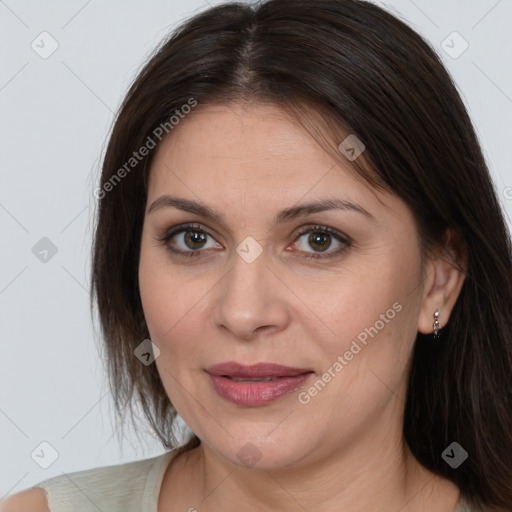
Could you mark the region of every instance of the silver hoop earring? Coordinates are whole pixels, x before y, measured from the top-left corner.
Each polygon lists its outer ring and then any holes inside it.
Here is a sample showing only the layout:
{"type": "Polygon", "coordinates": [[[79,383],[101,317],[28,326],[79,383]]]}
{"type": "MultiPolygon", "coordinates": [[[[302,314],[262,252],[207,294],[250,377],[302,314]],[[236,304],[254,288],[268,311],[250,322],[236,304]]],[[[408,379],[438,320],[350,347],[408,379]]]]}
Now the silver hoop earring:
{"type": "Polygon", "coordinates": [[[437,308],[433,315],[434,317],[433,329],[434,339],[438,339],[439,337],[439,332],[441,328],[441,325],[439,321],[438,322],[439,315],[439,311],[437,308]]]}

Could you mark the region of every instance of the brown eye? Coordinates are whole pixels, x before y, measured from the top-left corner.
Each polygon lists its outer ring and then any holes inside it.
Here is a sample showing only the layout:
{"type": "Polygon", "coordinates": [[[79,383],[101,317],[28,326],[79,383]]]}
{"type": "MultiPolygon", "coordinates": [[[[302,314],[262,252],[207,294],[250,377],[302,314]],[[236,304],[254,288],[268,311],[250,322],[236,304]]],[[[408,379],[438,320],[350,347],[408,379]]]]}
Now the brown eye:
{"type": "Polygon", "coordinates": [[[307,228],[301,232],[295,243],[301,252],[310,253],[305,257],[320,258],[334,257],[342,252],[351,245],[350,239],[342,234],[328,227],[315,226],[307,228]],[[335,250],[327,252],[333,245],[334,242],[335,250]],[[312,252],[307,249],[314,249],[312,252]],[[299,243],[302,238],[303,242],[299,243]]]}
{"type": "MultiPolygon", "coordinates": [[[[306,258],[328,258],[337,256],[351,245],[351,240],[346,236],[332,228],[320,226],[313,226],[303,230],[299,235],[295,242],[299,249],[299,252],[304,253],[306,258]],[[335,250],[327,251],[333,246],[333,242],[335,246],[335,250]],[[303,239],[303,242],[297,242],[303,239]]],[[[164,243],[172,253],[184,256],[201,256],[205,251],[202,249],[221,249],[224,247],[214,240],[213,237],[199,225],[184,225],[176,227],[162,237],[156,239],[164,243]],[[213,245],[208,246],[208,236],[213,240],[213,245]]]]}
{"type": "Polygon", "coordinates": [[[186,246],[191,249],[202,249],[205,241],[208,235],[204,232],[188,230],[183,232],[185,235],[183,241],[186,246]]]}
{"type": "Polygon", "coordinates": [[[310,245],[312,247],[319,250],[321,253],[328,249],[331,244],[331,235],[325,233],[317,232],[312,232],[308,238],[308,242],[310,245]]]}
{"type": "Polygon", "coordinates": [[[162,241],[172,253],[185,256],[200,256],[203,249],[222,248],[222,246],[216,242],[209,246],[207,245],[209,236],[213,241],[213,237],[198,225],[186,225],[177,227],[156,240],[162,241]]]}

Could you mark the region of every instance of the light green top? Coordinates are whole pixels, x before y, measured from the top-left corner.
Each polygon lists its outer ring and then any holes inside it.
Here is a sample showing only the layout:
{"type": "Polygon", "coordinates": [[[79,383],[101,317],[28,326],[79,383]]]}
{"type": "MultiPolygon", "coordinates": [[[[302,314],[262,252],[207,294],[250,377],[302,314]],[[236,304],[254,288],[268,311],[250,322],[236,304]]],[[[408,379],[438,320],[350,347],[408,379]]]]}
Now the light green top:
{"type": "MultiPolygon", "coordinates": [[[[120,464],[84,470],[56,476],[43,481],[33,486],[44,489],[47,494],[48,505],[51,512],[158,512],[157,505],[164,473],[177,451],[173,450],[152,458],[120,464]]],[[[452,512],[473,512],[465,500],[461,499],[452,512]]]]}
{"type": "Polygon", "coordinates": [[[44,489],[47,495],[48,506],[51,512],[157,512],[157,504],[164,473],[176,452],[170,451],[156,457],[120,464],[90,469],[59,475],[41,482],[33,486],[44,489]]]}

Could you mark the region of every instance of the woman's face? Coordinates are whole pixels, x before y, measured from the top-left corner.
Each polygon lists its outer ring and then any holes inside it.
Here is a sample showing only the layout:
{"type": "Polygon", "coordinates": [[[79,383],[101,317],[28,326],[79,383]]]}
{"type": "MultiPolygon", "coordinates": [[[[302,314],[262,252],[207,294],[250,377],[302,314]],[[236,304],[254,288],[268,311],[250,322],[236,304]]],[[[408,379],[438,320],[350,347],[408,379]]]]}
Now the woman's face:
{"type": "MultiPolygon", "coordinates": [[[[407,372],[424,297],[418,236],[410,209],[397,197],[372,191],[347,171],[350,162],[333,161],[303,128],[275,106],[203,107],[181,122],[159,146],[151,168],[140,258],[139,283],[145,316],[153,343],[161,350],[155,362],[169,398],[190,428],[209,448],[234,464],[273,468],[304,464],[350,449],[367,436],[380,443],[401,431],[407,372]],[[283,377],[287,372],[278,369],[276,381],[241,382],[229,377],[213,377],[206,370],[225,361],[243,364],[273,363],[297,369],[303,375],[283,377]],[[163,242],[156,239],[185,224],[192,224],[163,242]],[[166,195],[181,200],[188,210],[161,198],[166,195]],[[303,205],[322,202],[324,207],[301,209],[303,205]],[[338,208],[325,208],[326,201],[338,202],[338,208]],[[195,211],[201,206],[214,216],[195,211]]],[[[237,376],[228,368],[217,373],[237,376]]]]}

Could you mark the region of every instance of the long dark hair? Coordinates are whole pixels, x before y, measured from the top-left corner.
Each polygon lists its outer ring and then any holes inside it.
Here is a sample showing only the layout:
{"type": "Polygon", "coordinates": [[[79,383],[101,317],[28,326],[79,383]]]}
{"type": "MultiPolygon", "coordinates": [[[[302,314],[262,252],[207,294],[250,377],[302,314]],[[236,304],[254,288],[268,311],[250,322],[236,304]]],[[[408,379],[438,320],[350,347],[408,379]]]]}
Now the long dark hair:
{"type": "MultiPolygon", "coordinates": [[[[156,49],[131,86],[118,112],[103,160],[93,252],[91,307],[97,302],[108,372],[117,412],[136,401],[165,448],[178,447],[172,431],[177,414],[167,396],[155,365],[142,365],[133,351],[149,335],[142,308],[137,278],[142,227],[147,197],[147,181],[154,150],[130,168],[125,163],[163,127],[171,134],[169,119],[194,101],[198,110],[204,105],[240,101],[272,104],[292,111],[317,138],[341,143],[340,133],[356,135],[367,148],[361,157],[351,163],[354,171],[373,186],[390,190],[406,202],[415,216],[424,254],[437,245],[444,245],[448,229],[462,242],[454,264],[465,258],[465,282],[439,342],[418,332],[412,362],[404,420],[404,437],[413,454],[427,469],[456,483],[473,506],[512,507],[512,253],[510,237],[474,128],[453,82],[432,47],[404,23],[373,3],[355,0],[267,0],[254,5],[228,3],[210,8],[187,21],[156,49]],[[457,442],[470,456],[458,469],[452,469],[441,455],[452,442],[457,442]]],[[[195,435],[179,450],[186,451],[201,443],[195,435]]]]}

